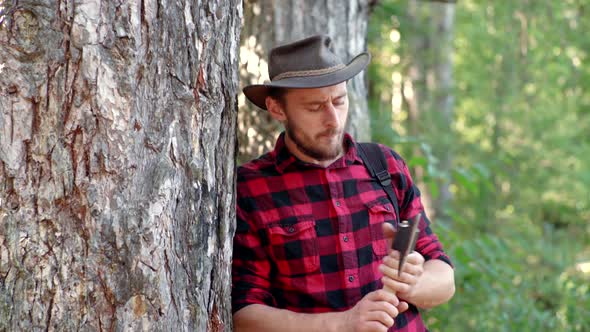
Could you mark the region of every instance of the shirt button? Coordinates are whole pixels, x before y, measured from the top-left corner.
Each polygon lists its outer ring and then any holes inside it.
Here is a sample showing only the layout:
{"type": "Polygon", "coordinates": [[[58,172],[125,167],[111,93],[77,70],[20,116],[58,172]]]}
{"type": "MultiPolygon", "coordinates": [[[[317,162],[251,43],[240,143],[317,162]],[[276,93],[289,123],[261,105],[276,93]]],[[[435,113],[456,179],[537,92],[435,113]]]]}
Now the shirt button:
{"type": "Polygon", "coordinates": [[[390,209],[390,207],[386,205],[385,208],[388,212],[390,209]]]}
{"type": "Polygon", "coordinates": [[[341,206],[340,201],[336,201],[335,204],[338,208],[339,207],[341,206]]]}
{"type": "Polygon", "coordinates": [[[353,282],[354,280],[354,276],[350,275],[348,279],[350,281],[348,282],[353,282]]]}
{"type": "Polygon", "coordinates": [[[293,227],[289,227],[288,230],[289,233],[293,233],[295,230],[295,228],[293,227]]]}
{"type": "Polygon", "coordinates": [[[343,238],[344,242],[348,242],[349,239],[348,236],[344,236],[343,238]]]}

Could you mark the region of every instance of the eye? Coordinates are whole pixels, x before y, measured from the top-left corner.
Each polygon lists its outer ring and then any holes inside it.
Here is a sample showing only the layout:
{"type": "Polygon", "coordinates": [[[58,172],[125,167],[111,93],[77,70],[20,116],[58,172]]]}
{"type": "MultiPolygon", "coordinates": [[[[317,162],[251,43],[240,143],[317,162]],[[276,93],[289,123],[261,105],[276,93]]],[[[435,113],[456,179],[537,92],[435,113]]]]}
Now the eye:
{"type": "Polygon", "coordinates": [[[313,112],[317,112],[321,110],[322,105],[313,105],[308,107],[308,111],[313,112]]]}
{"type": "Polygon", "coordinates": [[[344,104],[345,102],[344,98],[339,98],[333,101],[334,106],[335,105],[339,106],[344,104]]]}

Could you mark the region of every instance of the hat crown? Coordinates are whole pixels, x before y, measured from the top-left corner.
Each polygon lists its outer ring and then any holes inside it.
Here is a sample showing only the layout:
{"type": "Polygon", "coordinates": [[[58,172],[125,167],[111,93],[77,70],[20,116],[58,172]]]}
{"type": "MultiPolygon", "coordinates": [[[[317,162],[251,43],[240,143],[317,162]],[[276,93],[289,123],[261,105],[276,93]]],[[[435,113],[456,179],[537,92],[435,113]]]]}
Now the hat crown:
{"type": "Polygon", "coordinates": [[[290,73],[302,73],[309,72],[310,75],[339,66],[344,65],[335,53],[331,38],[326,35],[316,35],[293,43],[280,46],[272,49],[269,56],[269,75],[271,80],[275,80],[279,76],[290,73]]]}
{"type": "Polygon", "coordinates": [[[266,109],[266,100],[273,88],[286,89],[297,89],[320,88],[335,85],[347,81],[366,68],[370,61],[370,54],[364,52],[359,54],[345,65],[335,53],[331,38],[326,35],[315,35],[292,43],[273,48],[269,54],[269,75],[271,79],[263,84],[254,84],[245,86],[242,91],[250,101],[262,109],[266,109]]]}

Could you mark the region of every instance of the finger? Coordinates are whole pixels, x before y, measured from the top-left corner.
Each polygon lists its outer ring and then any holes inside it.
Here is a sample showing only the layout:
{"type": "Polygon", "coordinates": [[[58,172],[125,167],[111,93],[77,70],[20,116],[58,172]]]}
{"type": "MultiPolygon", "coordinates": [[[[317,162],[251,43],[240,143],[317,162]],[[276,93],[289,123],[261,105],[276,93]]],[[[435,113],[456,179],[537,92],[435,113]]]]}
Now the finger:
{"type": "Polygon", "coordinates": [[[413,252],[407,255],[406,260],[407,263],[418,265],[422,265],[423,264],[425,260],[424,258],[419,252],[413,251],[413,252]]]}
{"type": "Polygon", "coordinates": [[[391,250],[393,251],[389,252],[388,257],[393,258],[391,259],[399,260],[401,256],[401,253],[397,250],[391,250]]]}
{"type": "Polygon", "coordinates": [[[423,266],[421,265],[411,264],[406,262],[402,267],[401,273],[402,277],[405,274],[410,275],[414,277],[419,277],[423,272],[423,266]]]}
{"type": "Polygon", "coordinates": [[[374,301],[373,306],[371,311],[383,311],[393,318],[395,318],[399,313],[399,309],[396,307],[399,306],[399,301],[397,306],[385,301],[378,301],[380,302],[375,302],[374,301]]]}
{"type": "Polygon", "coordinates": [[[397,265],[393,264],[384,261],[383,263],[379,265],[378,269],[382,274],[387,276],[391,278],[398,279],[398,272],[397,265]]]}
{"type": "MultiPolygon", "coordinates": [[[[385,256],[382,261],[383,265],[385,265],[390,268],[393,269],[397,270],[399,267],[399,259],[391,257],[392,256],[385,256]]],[[[405,263],[403,267],[405,267],[406,264],[405,263]]]]}
{"type": "Polygon", "coordinates": [[[367,321],[373,321],[381,323],[384,326],[388,328],[394,325],[394,318],[391,317],[387,312],[383,311],[370,311],[365,316],[367,321]]]}
{"type": "Polygon", "coordinates": [[[368,321],[362,325],[357,329],[360,331],[366,331],[387,332],[389,328],[381,323],[377,321],[368,321]]]}
{"type": "Polygon", "coordinates": [[[369,293],[366,297],[369,301],[374,302],[384,301],[390,303],[395,306],[399,305],[399,301],[396,295],[394,294],[393,294],[382,289],[369,293]]]}
{"type": "Polygon", "coordinates": [[[423,273],[424,269],[421,265],[405,264],[402,268],[402,275],[406,274],[410,275],[415,278],[420,277],[423,273]]]}
{"type": "Polygon", "coordinates": [[[397,268],[392,268],[384,264],[379,265],[379,270],[383,275],[383,276],[400,282],[412,285],[416,283],[418,279],[419,275],[416,275],[406,272],[407,270],[404,268],[401,273],[398,274],[399,270],[397,268]]]}
{"type": "Polygon", "coordinates": [[[389,256],[387,256],[383,258],[382,263],[386,265],[391,268],[397,269],[399,266],[399,260],[400,259],[389,256]]]}
{"type": "Polygon", "coordinates": [[[384,276],[381,280],[385,288],[386,287],[387,287],[392,290],[396,293],[407,293],[410,291],[413,284],[409,284],[401,282],[391,278],[384,276]]]}
{"type": "MultiPolygon", "coordinates": [[[[412,275],[416,276],[420,276],[423,272],[423,264],[416,264],[412,261],[406,261],[402,267],[402,275],[404,271],[405,272],[412,275]]],[[[385,264],[389,268],[397,271],[399,266],[399,260],[386,255],[382,262],[384,266],[385,264]]]]}
{"type": "Polygon", "coordinates": [[[404,301],[400,301],[399,305],[397,307],[398,313],[402,313],[409,309],[409,305],[408,303],[404,301]]]}

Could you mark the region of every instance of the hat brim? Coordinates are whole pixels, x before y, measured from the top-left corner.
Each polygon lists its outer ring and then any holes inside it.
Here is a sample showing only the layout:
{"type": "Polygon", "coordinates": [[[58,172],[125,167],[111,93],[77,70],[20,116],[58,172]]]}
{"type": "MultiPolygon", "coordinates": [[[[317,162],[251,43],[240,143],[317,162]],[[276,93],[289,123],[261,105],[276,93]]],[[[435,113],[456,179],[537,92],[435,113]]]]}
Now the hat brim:
{"type": "Polygon", "coordinates": [[[254,104],[259,107],[266,110],[266,105],[265,101],[271,88],[288,88],[292,89],[315,88],[319,88],[338,84],[348,80],[356,75],[366,68],[370,61],[370,54],[366,53],[361,53],[351,60],[344,68],[327,74],[311,76],[286,78],[278,81],[273,81],[263,84],[259,84],[249,85],[243,88],[243,92],[248,99],[254,104]]]}

